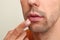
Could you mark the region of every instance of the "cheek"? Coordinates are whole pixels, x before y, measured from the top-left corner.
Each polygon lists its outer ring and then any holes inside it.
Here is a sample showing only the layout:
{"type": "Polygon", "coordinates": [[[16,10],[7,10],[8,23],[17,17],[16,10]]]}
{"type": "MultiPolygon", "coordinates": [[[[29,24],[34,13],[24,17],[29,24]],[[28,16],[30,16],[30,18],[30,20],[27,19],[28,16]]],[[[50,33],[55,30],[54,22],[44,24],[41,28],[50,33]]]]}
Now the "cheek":
{"type": "Polygon", "coordinates": [[[30,8],[27,2],[27,0],[21,0],[22,9],[23,13],[26,13],[30,8]]]}
{"type": "Polygon", "coordinates": [[[40,0],[40,11],[42,9],[46,14],[47,18],[49,19],[49,18],[53,13],[59,9],[59,4],[58,0],[40,0]]]}
{"type": "Polygon", "coordinates": [[[41,0],[41,4],[43,5],[46,10],[51,10],[55,9],[58,5],[58,3],[59,5],[58,0],[41,0]]]}

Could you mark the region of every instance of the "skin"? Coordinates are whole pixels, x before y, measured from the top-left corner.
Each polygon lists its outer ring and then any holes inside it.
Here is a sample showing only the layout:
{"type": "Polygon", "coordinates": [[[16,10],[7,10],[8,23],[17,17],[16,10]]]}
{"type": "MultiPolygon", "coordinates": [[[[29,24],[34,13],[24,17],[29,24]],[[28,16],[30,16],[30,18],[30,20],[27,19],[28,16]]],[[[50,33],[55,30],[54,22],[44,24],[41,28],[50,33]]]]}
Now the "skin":
{"type": "MultiPolygon", "coordinates": [[[[39,21],[34,23],[34,22],[31,22],[31,24],[29,25],[29,28],[32,32],[33,33],[33,36],[35,40],[60,40],[59,36],[60,37],[60,32],[59,31],[60,30],[60,27],[59,26],[60,26],[60,9],[59,9],[60,7],[59,6],[60,6],[59,0],[20,0],[21,1],[21,6],[22,6],[23,14],[24,15],[24,18],[26,20],[29,18],[27,17],[29,15],[30,12],[34,13],[33,12],[38,12],[39,15],[43,15],[45,17],[39,21]]],[[[26,32],[25,31],[23,31],[24,28],[24,26],[27,26],[23,24],[26,24],[26,23],[21,23],[17,28],[15,28],[13,31],[10,31],[5,38],[4,38],[5,40],[12,40],[13,39],[13,40],[23,40],[24,39],[24,40],[30,40],[27,37],[25,37],[26,36],[26,32]],[[17,31],[15,29],[17,29],[17,31]],[[16,32],[18,32],[18,34],[16,32]],[[19,32],[22,31],[22,32],[19,32]],[[11,36],[12,33],[12,36],[11,36]],[[21,34],[21,33],[23,33],[21,34]],[[23,28],[22,28],[23,27],[23,28]],[[22,29],[22,30],[21,29],[22,29]],[[16,33],[16,34],[15,34],[16,33]],[[17,34],[17,35],[16,34],[17,34]],[[17,38],[17,39],[16,39],[17,38]]]]}
{"type": "Polygon", "coordinates": [[[29,21],[25,21],[20,24],[14,29],[9,31],[4,39],[5,40],[28,40],[28,38],[26,36],[26,32],[24,30],[25,27],[29,25],[29,23],[25,23],[29,21]]]}
{"type": "Polygon", "coordinates": [[[33,12],[36,10],[40,11],[39,14],[39,15],[43,14],[43,15],[45,18],[35,23],[33,23],[30,25],[30,29],[33,31],[37,32],[37,31],[41,32],[48,31],[46,29],[50,28],[56,21],[58,19],[59,15],[59,5],[58,1],[60,0],[21,0],[22,7],[23,11],[24,18],[27,19],[27,17],[29,14],[29,12],[33,12]],[[32,11],[33,9],[34,11],[32,11]],[[42,11],[43,13],[41,13],[42,11]],[[33,27],[32,28],[32,26],[33,26],[33,27]]]}

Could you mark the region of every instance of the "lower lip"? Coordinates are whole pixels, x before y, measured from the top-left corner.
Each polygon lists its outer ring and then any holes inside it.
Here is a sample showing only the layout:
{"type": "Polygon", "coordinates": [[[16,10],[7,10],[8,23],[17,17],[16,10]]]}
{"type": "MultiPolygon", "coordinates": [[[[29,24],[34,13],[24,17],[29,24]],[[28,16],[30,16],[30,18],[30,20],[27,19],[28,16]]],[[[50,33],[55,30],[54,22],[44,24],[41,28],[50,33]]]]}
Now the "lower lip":
{"type": "Polygon", "coordinates": [[[44,18],[42,17],[30,17],[30,19],[29,17],[30,21],[35,22],[40,21],[44,18]]]}

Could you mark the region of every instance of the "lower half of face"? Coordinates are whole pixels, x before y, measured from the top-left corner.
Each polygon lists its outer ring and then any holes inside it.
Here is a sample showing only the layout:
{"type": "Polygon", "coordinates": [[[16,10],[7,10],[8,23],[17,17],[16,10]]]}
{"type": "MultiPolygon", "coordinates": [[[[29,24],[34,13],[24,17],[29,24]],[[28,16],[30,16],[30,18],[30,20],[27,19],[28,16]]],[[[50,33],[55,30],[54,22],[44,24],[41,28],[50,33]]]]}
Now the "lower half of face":
{"type": "Polygon", "coordinates": [[[29,26],[30,30],[32,30],[34,32],[45,32],[52,28],[56,23],[59,17],[60,13],[59,13],[55,11],[57,13],[53,13],[49,15],[51,16],[47,16],[47,17],[42,19],[42,20],[35,22],[31,22],[31,25],[29,26]]]}
{"type": "MultiPolygon", "coordinates": [[[[43,0],[44,1],[41,0],[40,3],[41,1],[40,5],[41,6],[37,8],[40,10],[42,9],[45,13],[44,12],[45,15],[43,16],[46,16],[39,21],[35,22],[31,22],[31,25],[29,27],[31,31],[36,32],[44,32],[49,30],[47,29],[49,29],[54,25],[58,18],[60,14],[59,11],[59,7],[60,9],[59,5],[58,0],[48,0],[50,1],[47,0],[47,2],[43,0]]],[[[26,0],[24,0],[26,1],[22,0],[22,7],[25,20],[27,19],[28,12],[30,12],[33,6],[32,7],[30,6],[29,5],[26,0]]],[[[43,13],[38,13],[41,14],[43,13]]],[[[35,11],[36,11],[36,10],[35,9],[35,11]]]]}
{"type": "MultiPolygon", "coordinates": [[[[29,27],[31,31],[36,32],[45,32],[49,30],[49,29],[53,27],[53,26],[56,22],[58,20],[59,16],[60,15],[59,10],[55,10],[47,12],[46,12],[44,16],[44,18],[37,19],[40,21],[38,21],[34,22],[36,21],[31,21],[31,23],[29,27]],[[49,13],[49,14],[48,15],[48,13],[49,13]]],[[[24,14],[24,18],[27,19],[28,12],[25,16],[24,14]]],[[[29,19],[29,18],[28,17],[28,19],[29,19]]]]}
{"type": "Polygon", "coordinates": [[[54,13],[50,13],[50,17],[49,15],[48,17],[46,13],[46,17],[41,19],[39,20],[41,21],[32,22],[31,20],[31,25],[30,23],[29,29],[34,32],[45,32],[49,30],[49,29],[53,27],[53,26],[56,22],[58,20],[59,14],[59,13],[55,11],[54,13]]]}

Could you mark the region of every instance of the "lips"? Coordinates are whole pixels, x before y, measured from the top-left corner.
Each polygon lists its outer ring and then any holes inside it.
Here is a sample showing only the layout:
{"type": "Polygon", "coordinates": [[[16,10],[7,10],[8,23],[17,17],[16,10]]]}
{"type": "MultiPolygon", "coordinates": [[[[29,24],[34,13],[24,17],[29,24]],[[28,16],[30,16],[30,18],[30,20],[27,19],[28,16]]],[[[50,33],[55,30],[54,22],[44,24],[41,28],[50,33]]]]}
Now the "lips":
{"type": "Polygon", "coordinates": [[[29,14],[28,17],[28,19],[33,22],[41,21],[44,17],[45,16],[41,16],[37,14],[31,13],[33,14],[29,14]]]}

